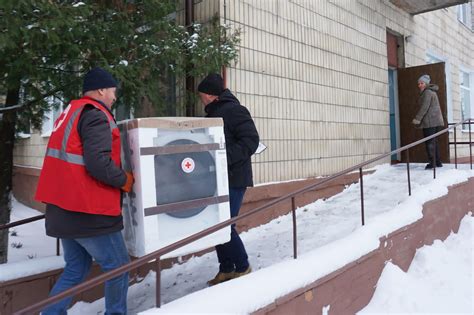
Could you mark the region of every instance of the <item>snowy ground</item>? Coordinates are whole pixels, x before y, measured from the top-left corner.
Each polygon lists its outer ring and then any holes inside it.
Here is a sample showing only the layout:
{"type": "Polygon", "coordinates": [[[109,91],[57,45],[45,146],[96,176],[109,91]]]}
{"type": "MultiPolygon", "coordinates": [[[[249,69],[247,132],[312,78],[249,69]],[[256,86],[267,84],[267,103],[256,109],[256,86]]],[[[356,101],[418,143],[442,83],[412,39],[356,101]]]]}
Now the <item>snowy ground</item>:
{"type": "MultiPolygon", "coordinates": [[[[41,257],[55,256],[56,252],[56,239],[46,236],[44,224],[44,220],[39,220],[28,224],[15,227],[9,230],[9,240],[10,246],[8,254],[8,262],[10,263],[19,262],[27,260],[34,260],[41,257]]],[[[20,203],[14,199],[12,202],[12,211],[10,219],[10,222],[13,222],[44,214],[20,203]]]]}
{"type": "Polygon", "coordinates": [[[388,262],[378,282],[376,291],[371,301],[359,314],[363,315],[374,314],[423,314],[474,314],[474,280],[473,276],[474,262],[474,217],[468,215],[462,220],[460,228],[457,234],[452,233],[444,242],[436,240],[432,246],[425,246],[418,250],[411,265],[406,273],[397,266],[388,262]]]}
{"type": "MultiPolygon", "coordinates": [[[[323,201],[318,201],[297,211],[299,260],[292,260],[292,236],[290,215],[283,216],[269,223],[241,234],[247,249],[254,272],[248,276],[204,290],[207,281],[214,276],[217,270],[217,261],[214,253],[191,259],[187,262],[162,272],[162,302],[167,303],[159,312],[178,310],[185,304],[194,309],[191,301],[205,297],[213,299],[214,294],[221,294],[220,299],[222,308],[208,309],[204,305],[202,310],[216,312],[228,310],[233,313],[247,313],[251,308],[255,309],[275,297],[270,294],[264,295],[260,292],[271,292],[276,296],[283,294],[281,286],[288,290],[292,286],[299,287],[302,283],[311,282],[310,278],[325,274],[378,246],[378,237],[421,218],[421,205],[426,201],[445,194],[448,186],[465,180],[474,174],[466,165],[461,166],[465,171],[453,171],[451,164],[438,170],[438,179],[433,181],[431,172],[423,170],[423,165],[414,164],[412,168],[412,197],[408,197],[405,166],[378,166],[375,173],[364,177],[366,226],[360,229],[360,193],[358,184],[351,185],[343,193],[323,201]],[[252,301],[240,306],[226,305],[229,300],[224,292],[235,286],[234,291],[247,285],[260,291],[252,301]],[[284,286],[278,285],[265,280],[278,274],[282,281],[286,281],[284,286]],[[296,276],[289,274],[288,279],[280,276],[296,269],[301,269],[301,274],[296,276]],[[312,275],[304,274],[308,266],[315,266],[312,275]],[[354,240],[360,240],[355,247],[354,240]],[[326,261],[322,261],[320,257],[326,257],[326,261]]],[[[155,275],[151,272],[142,282],[131,287],[129,291],[129,313],[134,314],[154,307],[155,287],[155,275]]],[[[91,304],[85,303],[77,303],[68,314],[101,314],[104,308],[102,299],[91,304]]],[[[54,238],[48,246],[49,255],[54,255],[54,238]]],[[[43,245],[37,244],[37,256],[43,253],[43,245]]],[[[28,241],[23,239],[25,248],[29,248],[28,241]]],[[[470,269],[472,282],[472,255],[470,269]]],[[[20,206],[15,204],[14,214],[20,206]]],[[[440,269],[452,269],[443,265],[440,269]]],[[[42,234],[39,226],[36,232],[42,234]]],[[[470,249],[472,254],[472,240],[470,249]]]]}

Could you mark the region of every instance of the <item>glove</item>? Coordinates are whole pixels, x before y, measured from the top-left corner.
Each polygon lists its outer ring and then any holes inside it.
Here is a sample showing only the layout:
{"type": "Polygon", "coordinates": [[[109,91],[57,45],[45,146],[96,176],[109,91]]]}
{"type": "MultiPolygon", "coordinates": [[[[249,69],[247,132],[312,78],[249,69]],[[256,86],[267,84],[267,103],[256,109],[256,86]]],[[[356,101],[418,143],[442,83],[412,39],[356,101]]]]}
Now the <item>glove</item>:
{"type": "Polygon", "coordinates": [[[412,124],[417,125],[419,125],[421,122],[419,120],[415,119],[413,119],[412,122],[412,124]]]}
{"type": "Polygon", "coordinates": [[[131,191],[133,183],[134,183],[134,177],[132,172],[125,172],[126,176],[126,180],[125,184],[121,187],[122,190],[127,193],[131,191]]]}

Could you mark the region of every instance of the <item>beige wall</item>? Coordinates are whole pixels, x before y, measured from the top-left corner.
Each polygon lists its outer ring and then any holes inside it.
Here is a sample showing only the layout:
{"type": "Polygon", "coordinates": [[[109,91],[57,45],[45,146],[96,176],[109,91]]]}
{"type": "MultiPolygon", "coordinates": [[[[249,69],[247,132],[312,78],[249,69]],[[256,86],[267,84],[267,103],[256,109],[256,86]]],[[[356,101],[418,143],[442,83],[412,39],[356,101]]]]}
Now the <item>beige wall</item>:
{"type": "Polygon", "coordinates": [[[451,87],[454,120],[460,120],[458,63],[473,64],[467,53],[472,50],[473,33],[457,21],[455,7],[424,14],[413,17],[386,1],[366,0],[311,1],[307,0],[243,0],[227,1],[221,0],[221,13],[226,1],[226,21],[242,31],[239,63],[228,71],[230,88],[253,114],[262,139],[269,146],[266,152],[254,158],[256,182],[267,182],[330,174],[389,151],[390,147],[386,37],[387,28],[406,36],[412,35],[406,45],[406,66],[426,64],[426,53],[430,51],[449,58],[452,82],[451,87]]]}
{"type": "Polygon", "coordinates": [[[50,137],[44,137],[37,133],[32,133],[29,138],[19,139],[16,140],[14,148],[14,164],[20,166],[30,166],[34,168],[41,168],[43,164],[43,161],[46,150],[46,146],[50,137]]]}

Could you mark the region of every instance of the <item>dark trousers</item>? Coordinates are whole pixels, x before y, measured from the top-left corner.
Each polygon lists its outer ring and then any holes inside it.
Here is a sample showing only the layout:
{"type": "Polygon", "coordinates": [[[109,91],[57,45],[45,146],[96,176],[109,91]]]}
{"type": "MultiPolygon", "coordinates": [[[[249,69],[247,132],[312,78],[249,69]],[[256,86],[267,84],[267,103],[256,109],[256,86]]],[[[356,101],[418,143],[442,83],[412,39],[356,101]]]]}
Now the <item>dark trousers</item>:
{"type": "MultiPolygon", "coordinates": [[[[219,267],[219,272],[230,272],[234,271],[239,272],[243,272],[249,267],[248,258],[244,245],[237,232],[234,223],[231,227],[231,238],[229,242],[215,246],[220,266],[219,267]]],[[[229,188],[229,198],[231,217],[235,217],[238,215],[246,189],[247,188],[229,188]]]]}
{"type": "MultiPolygon", "coordinates": [[[[438,140],[436,137],[425,142],[426,151],[428,158],[428,163],[431,164],[433,163],[433,152],[435,155],[435,162],[437,165],[441,164],[439,147],[438,144],[438,140]]],[[[423,128],[423,132],[425,138],[432,135],[436,133],[440,130],[440,127],[432,127],[430,128],[423,128]]]]}

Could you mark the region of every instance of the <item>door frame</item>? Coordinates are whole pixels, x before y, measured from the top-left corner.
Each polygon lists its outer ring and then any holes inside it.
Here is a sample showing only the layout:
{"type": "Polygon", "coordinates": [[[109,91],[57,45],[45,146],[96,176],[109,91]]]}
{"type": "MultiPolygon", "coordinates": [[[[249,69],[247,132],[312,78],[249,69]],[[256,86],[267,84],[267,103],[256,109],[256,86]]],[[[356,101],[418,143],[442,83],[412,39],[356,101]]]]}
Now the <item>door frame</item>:
{"type": "MultiPolygon", "coordinates": [[[[400,122],[400,138],[402,146],[418,141],[424,137],[421,129],[417,128],[412,124],[412,120],[415,116],[419,109],[419,105],[417,103],[420,93],[416,85],[417,80],[421,74],[430,74],[433,83],[439,86],[438,96],[446,128],[447,118],[447,95],[446,72],[446,66],[444,62],[440,63],[428,64],[398,69],[399,108],[400,122]]],[[[449,163],[450,159],[449,140],[449,133],[439,136],[438,141],[440,148],[442,162],[449,163]]],[[[422,144],[410,149],[410,162],[427,163],[426,151],[422,144]]],[[[406,162],[406,155],[402,153],[402,162],[406,162]]]]}
{"type": "MultiPolygon", "coordinates": [[[[389,65],[388,70],[389,77],[392,70],[393,74],[393,93],[395,124],[394,129],[395,127],[395,141],[396,149],[400,148],[400,120],[399,109],[398,86],[398,69],[389,65]]],[[[401,154],[400,152],[396,154],[396,161],[401,161],[401,154]]],[[[390,133],[390,143],[393,143],[391,138],[392,134],[391,129],[392,127],[389,121],[390,133]]],[[[389,108],[390,106],[390,91],[389,92],[389,108]]],[[[389,116],[390,114],[390,107],[389,109],[389,116]]],[[[394,149],[390,146],[392,151],[394,149]]],[[[390,84],[388,89],[390,90],[390,84]]]]}

